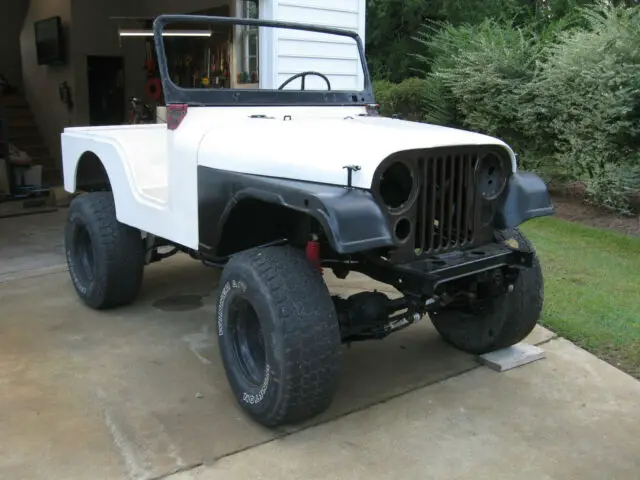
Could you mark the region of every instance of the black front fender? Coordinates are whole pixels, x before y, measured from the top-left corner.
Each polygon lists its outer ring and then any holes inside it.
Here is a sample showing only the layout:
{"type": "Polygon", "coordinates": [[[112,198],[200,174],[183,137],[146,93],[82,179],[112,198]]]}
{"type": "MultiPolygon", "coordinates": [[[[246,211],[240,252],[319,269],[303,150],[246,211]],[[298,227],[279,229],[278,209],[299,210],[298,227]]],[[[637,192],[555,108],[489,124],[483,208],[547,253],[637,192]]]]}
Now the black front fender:
{"type": "Polygon", "coordinates": [[[322,226],[333,249],[341,255],[390,246],[394,244],[386,219],[370,193],[366,191],[336,186],[236,173],[198,166],[199,228],[200,248],[211,255],[215,254],[227,219],[236,205],[244,199],[251,198],[274,204],[306,214],[316,219],[322,226]]]}
{"type": "Polygon", "coordinates": [[[510,229],[518,226],[525,222],[534,218],[553,215],[555,211],[546,186],[543,180],[538,176],[531,173],[522,172],[515,173],[510,177],[505,194],[495,216],[494,225],[497,229],[510,229]]]}

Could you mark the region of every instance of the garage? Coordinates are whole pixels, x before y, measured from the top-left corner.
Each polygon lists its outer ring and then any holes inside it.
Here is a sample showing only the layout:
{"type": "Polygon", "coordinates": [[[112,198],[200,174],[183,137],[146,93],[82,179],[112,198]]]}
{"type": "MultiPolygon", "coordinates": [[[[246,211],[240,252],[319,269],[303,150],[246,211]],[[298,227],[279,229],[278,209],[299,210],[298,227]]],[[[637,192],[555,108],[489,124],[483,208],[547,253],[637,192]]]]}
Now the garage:
{"type": "MultiPolygon", "coordinates": [[[[273,0],[210,0],[115,2],[85,2],[78,0],[13,0],[5,9],[0,36],[3,51],[0,61],[0,215],[5,216],[53,209],[66,204],[62,183],[60,135],[65,128],[80,126],[119,125],[142,121],[146,123],[167,121],[150,29],[154,18],[160,14],[199,14],[312,23],[356,31],[364,38],[365,1],[273,0]]],[[[318,43],[311,43],[306,39],[281,39],[259,29],[234,27],[224,29],[202,38],[173,38],[179,45],[173,53],[176,59],[172,76],[181,86],[229,89],[276,88],[298,71],[298,65],[319,65],[333,72],[331,79],[334,85],[362,82],[362,71],[332,54],[318,54],[318,43]]],[[[299,80],[288,88],[299,88],[299,80]]]]}

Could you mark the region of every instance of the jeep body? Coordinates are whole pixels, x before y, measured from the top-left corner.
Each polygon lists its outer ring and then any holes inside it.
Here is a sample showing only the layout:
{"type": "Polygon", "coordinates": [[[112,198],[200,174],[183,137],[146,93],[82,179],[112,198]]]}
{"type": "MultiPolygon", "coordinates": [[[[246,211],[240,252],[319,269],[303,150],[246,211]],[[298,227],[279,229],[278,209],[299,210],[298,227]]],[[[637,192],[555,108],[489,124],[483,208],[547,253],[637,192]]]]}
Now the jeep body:
{"type": "MultiPolygon", "coordinates": [[[[137,241],[141,241],[144,265],[164,258],[161,247],[188,254],[207,265],[225,268],[237,258],[250,263],[252,252],[283,246],[303,253],[316,269],[329,268],[341,279],[354,270],[395,287],[404,297],[394,301],[373,292],[350,299],[333,298],[342,342],[380,338],[418,321],[425,313],[477,312],[489,301],[533,288],[518,284],[518,275],[538,267],[533,251],[507,235],[529,219],[554,214],[545,184],[536,175],[518,172],[515,153],[504,141],[478,133],[379,116],[361,41],[355,33],[312,26],[268,21],[179,15],[158,17],[154,23],[155,41],[167,110],[167,124],[67,128],[62,135],[65,190],[109,193],[117,222],[131,239],[127,245],[138,252],[137,241]],[[351,91],[274,89],[269,91],[181,88],[172,81],[163,39],[163,30],[172,22],[259,26],[338,36],[355,42],[363,72],[363,89],[351,91]]],[[[255,412],[261,379],[246,397],[254,400],[243,404],[263,423],[273,425],[304,416],[289,409],[279,417],[255,412]]],[[[468,346],[449,333],[443,336],[457,347],[476,352],[511,343],[522,334],[468,346]]],[[[109,302],[106,296],[86,301],[96,308],[120,305],[135,298],[120,292],[109,302]]],[[[70,265],[80,265],[83,250],[73,245],[80,236],[70,229],[67,248],[70,265]]],[[[249,391],[250,387],[233,379],[234,392],[249,391]]],[[[318,413],[326,404],[317,405],[309,411],[318,413]]],[[[269,377],[272,367],[261,365],[269,377]]],[[[490,325],[483,332],[499,332],[490,325]]],[[[108,288],[106,282],[98,291],[104,293],[108,288]]],[[[245,285],[240,279],[228,285],[245,285]]],[[[516,313],[504,306],[505,315],[516,313]]]]}

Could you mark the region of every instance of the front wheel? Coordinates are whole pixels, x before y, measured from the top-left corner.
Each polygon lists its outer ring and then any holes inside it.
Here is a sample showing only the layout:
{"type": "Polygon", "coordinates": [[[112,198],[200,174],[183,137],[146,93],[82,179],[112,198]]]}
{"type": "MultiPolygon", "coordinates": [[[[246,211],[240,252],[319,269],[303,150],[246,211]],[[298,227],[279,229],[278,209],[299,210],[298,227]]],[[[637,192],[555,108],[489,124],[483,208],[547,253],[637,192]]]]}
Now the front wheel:
{"type": "Polygon", "coordinates": [[[337,316],[328,290],[320,274],[310,263],[302,252],[290,247],[269,247],[237,255],[230,260],[223,271],[217,307],[217,327],[220,352],[230,386],[239,405],[256,421],[269,427],[302,421],[313,417],[328,407],[337,389],[341,354],[341,339],[337,316]]]}
{"type": "Polygon", "coordinates": [[[520,271],[512,289],[506,293],[492,300],[481,312],[473,313],[456,310],[444,310],[432,316],[432,321],[436,329],[446,342],[463,351],[474,354],[481,354],[511,346],[526,338],[536,326],[542,312],[544,291],[542,270],[534,248],[528,239],[518,229],[497,232],[497,241],[504,242],[520,250],[534,253],[533,266],[520,271]]]}

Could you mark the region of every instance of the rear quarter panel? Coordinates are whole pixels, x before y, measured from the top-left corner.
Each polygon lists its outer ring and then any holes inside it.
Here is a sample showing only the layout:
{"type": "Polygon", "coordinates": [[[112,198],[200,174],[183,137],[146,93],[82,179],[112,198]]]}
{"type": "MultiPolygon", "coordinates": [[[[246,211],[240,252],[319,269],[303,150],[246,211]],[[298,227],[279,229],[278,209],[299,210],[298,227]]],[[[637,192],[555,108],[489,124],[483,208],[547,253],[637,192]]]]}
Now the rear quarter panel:
{"type": "Polygon", "coordinates": [[[136,184],[134,172],[126,159],[126,151],[118,140],[114,136],[100,135],[100,130],[72,130],[64,132],[61,136],[61,142],[63,163],[64,187],[66,191],[73,193],[77,192],[76,177],[79,160],[87,152],[92,152],[99,158],[107,173],[114,196],[117,217],[120,222],[150,233],[173,240],[174,220],[168,205],[155,202],[139,194],[136,184]]]}

